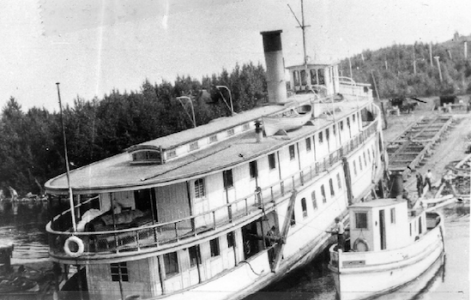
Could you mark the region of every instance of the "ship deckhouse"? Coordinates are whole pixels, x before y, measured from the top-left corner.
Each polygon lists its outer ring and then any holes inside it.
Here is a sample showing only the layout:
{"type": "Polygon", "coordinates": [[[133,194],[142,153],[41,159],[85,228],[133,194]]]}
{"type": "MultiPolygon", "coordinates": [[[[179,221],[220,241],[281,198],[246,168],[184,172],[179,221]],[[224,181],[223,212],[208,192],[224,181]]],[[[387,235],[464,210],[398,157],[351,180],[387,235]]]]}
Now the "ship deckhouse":
{"type": "MultiPolygon", "coordinates": [[[[300,93],[287,97],[281,50],[281,31],[263,32],[269,94],[269,104],[184,131],[130,147],[119,154],[70,172],[70,186],[75,207],[55,216],[47,226],[50,242],[50,258],[56,262],[77,266],[76,280],[91,299],[124,299],[128,297],[182,299],[194,298],[229,299],[240,298],[263,287],[292,269],[308,261],[325,248],[330,237],[325,231],[331,226],[335,217],[347,215],[347,206],[369,196],[382,175],[385,165],[379,108],[373,103],[369,86],[342,82],[336,75],[336,65],[309,65],[310,70],[316,70],[318,81],[322,70],[327,88],[325,94],[313,92],[300,93]],[[72,212],[76,219],[75,230],[72,222],[72,212]]],[[[69,188],[65,174],[47,181],[46,187],[53,205],[68,197],[69,188]]],[[[296,83],[295,74],[306,66],[291,68],[292,82],[296,83]]]]}

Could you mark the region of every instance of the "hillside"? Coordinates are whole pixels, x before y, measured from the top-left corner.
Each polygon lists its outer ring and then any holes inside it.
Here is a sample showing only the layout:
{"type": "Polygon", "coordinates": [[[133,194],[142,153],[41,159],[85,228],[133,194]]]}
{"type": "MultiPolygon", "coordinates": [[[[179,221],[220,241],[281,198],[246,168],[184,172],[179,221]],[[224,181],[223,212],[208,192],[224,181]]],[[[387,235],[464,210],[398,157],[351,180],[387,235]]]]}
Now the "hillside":
{"type": "Polygon", "coordinates": [[[350,77],[350,69],[349,58],[351,62],[353,79],[358,82],[369,82],[373,85],[372,74],[374,74],[380,97],[385,98],[403,95],[428,96],[442,94],[460,94],[471,93],[471,36],[461,36],[456,32],[454,37],[448,41],[434,44],[416,43],[412,45],[395,45],[374,51],[366,50],[359,54],[341,61],[340,66],[340,75],[350,77]],[[430,46],[432,51],[433,66],[430,61],[430,46]],[[465,40],[467,44],[467,61],[465,57],[465,40]],[[441,69],[437,67],[437,56],[441,69]],[[440,81],[440,71],[442,79],[440,81]]]}

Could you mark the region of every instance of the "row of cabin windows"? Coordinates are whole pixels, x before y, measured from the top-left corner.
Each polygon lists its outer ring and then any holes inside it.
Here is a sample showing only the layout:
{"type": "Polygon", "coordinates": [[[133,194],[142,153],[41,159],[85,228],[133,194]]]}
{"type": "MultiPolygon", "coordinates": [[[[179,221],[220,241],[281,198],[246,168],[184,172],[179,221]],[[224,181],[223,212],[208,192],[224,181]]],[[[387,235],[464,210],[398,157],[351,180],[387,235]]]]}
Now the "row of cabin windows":
{"type": "MultiPolygon", "coordinates": [[[[165,272],[166,276],[171,276],[180,273],[178,257],[177,252],[172,252],[163,255],[164,264],[165,272]]],[[[125,261],[120,263],[114,263],[110,264],[110,268],[111,276],[112,281],[120,281],[129,282],[129,277],[127,264],[125,261]]],[[[201,257],[199,248],[199,244],[188,248],[188,252],[190,264],[190,267],[194,267],[197,263],[201,263],[201,257]]],[[[220,249],[219,240],[220,239],[216,238],[209,241],[210,245],[210,253],[211,257],[215,257],[220,256],[220,249]]],[[[235,236],[233,232],[231,232],[226,235],[228,248],[233,248],[235,245],[235,236]]]]}
{"type": "MultiPolygon", "coordinates": [[[[301,204],[303,216],[304,219],[308,216],[306,199],[302,197],[301,202],[301,204]]],[[[316,197],[316,192],[314,189],[311,194],[311,200],[313,205],[313,209],[316,210],[318,207],[316,197]]],[[[335,196],[335,191],[334,187],[333,180],[331,177],[329,180],[329,185],[331,198],[335,196]]],[[[327,202],[324,185],[322,184],[320,188],[322,198],[322,202],[325,203],[327,202]]],[[[293,226],[296,224],[296,219],[294,209],[292,214],[291,217],[290,225],[293,226]]],[[[338,188],[340,191],[342,188],[340,176],[340,173],[336,173],[338,174],[336,175],[338,188]]]]}
{"type": "MultiPolygon", "coordinates": [[[[195,194],[195,198],[201,198],[205,196],[205,187],[204,178],[199,179],[195,180],[194,185],[195,194]]],[[[224,188],[227,189],[233,187],[233,178],[232,169],[223,171],[223,180],[224,188]]],[[[257,161],[251,161],[249,164],[249,170],[250,178],[254,178],[258,177],[258,172],[257,161]]],[[[268,155],[268,161],[270,170],[276,169],[276,158],[274,153],[268,155]]],[[[295,146],[290,144],[289,148],[290,160],[295,160],[295,146]]],[[[307,151],[311,151],[311,142],[310,138],[306,138],[306,145],[307,151]]],[[[357,162],[353,161],[353,167],[355,177],[357,174],[356,163],[357,162]]],[[[367,164],[367,158],[365,150],[363,153],[363,158],[365,162],[365,168],[367,164]]],[[[363,168],[361,158],[359,155],[359,160],[360,172],[363,168]]],[[[367,149],[368,157],[369,162],[371,163],[370,149],[367,149]]],[[[339,190],[341,187],[341,182],[338,174],[338,180],[339,190]]],[[[333,188],[331,188],[331,193],[332,195],[333,188]]],[[[322,137],[322,133],[320,133],[320,138],[322,137]]]]}
{"type": "MultiPolygon", "coordinates": [[[[362,159],[362,154],[365,168],[367,167],[368,163],[371,163],[371,159],[370,150],[368,147],[368,149],[363,151],[363,153],[358,156],[358,161],[360,170],[361,172],[363,168],[362,159]],[[366,153],[368,153],[368,159],[367,161],[367,157],[366,153]]],[[[356,162],[354,159],[353,163],[353,167],[355,177],[357,174],[356,162]]],[[[374,155],[374,150],[373,153],[374,155]]]]}

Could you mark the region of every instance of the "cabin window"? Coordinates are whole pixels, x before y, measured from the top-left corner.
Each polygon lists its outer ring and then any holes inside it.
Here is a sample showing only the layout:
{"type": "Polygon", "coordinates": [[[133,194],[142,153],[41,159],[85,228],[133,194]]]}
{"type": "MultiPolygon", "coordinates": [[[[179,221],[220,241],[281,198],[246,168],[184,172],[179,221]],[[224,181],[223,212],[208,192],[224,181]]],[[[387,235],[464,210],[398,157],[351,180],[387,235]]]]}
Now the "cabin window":
{"type": "Polygon", "coordinates": [[[301,83],[303,86],[307,85],[307,74],[305,70],[301,70],[300,74],[301,76],[301,83]]]}
{"type": "Polygon", "coordinates": [[[200,179],[196,179],[194,183],[195,197],[196,198],[203,198],[205,195],[205,183],[204,178],[198,178],[200,179]]]}
{"type": "Polygon", "coordinates": [[[250,129],[250,125],[251,124],[247,123],[243,125],[243,131],[246,131],[250,129]]]}
{"type": "Polygon", "coordinates": [[[323,133],[321,132],[319,132],[319,143],[323,143],[323,133]]]}
{"type": "Polygon", "coordinates": [[[250,179],[251,177],[252,179],[258,177],[258,174],[257,161],[251,161],[249,164],[250,179]]]}
{"type": "Polygon", "coordinates": [[[178,260],[177,253],[177,252],[171,252],[173,253],[168,253],[163,255],[164,261],[165,272],[167,276],[169,276],[180,273],[179,272],[178,260]]]}
{"type": "Polygon", "coordinates": [[[294,160],[295,158],[295,147],[294,145],[290,145],[289,148],[289,152],[290,160],[294,160]]]}
{"type": "Polygon", "coordinates": [[[329,139],[329,129],[327,128],[325,132],[327,142],[329,139]]]}
{"type": "Polygon", "coordinates": [[[313,208],[314,210],[317,209],[317,203],[315,190],[313,191],[312,191],[311,195],[311,199],[313,204],[313,208]]]}
{"type": "Polygon", "coordinates": [[[215,257],[220,255],[219,241],[218,238],[214,238],[216,239],[210,240],[210,247],[211,257],[215,257]]]}
{"type": "Polygon", "coordinates": [[[334,192],[333,181],[331,177],[329,180],[330,193],[332,197],[335,196],[335,190],[334,192]]]}
{"type": "Polygon", "coordinates": [[[303,215],[304,218],[307,217],[308,213],[307,212],[307,207],[306,200],[307,199],[303,198],[301,199],[301,203],[303,215]]]}
{"type": "Polygon", "coordinates": [[[126,262],[123,262],[119,263],[111,263],[110,265],[111,277],[112,281],[123,281],[128,282],[129,278],[127,264],[126,262]]]}
{"type": "Polygon", "coordinates": [[[410,226],[409,230],[410,228],[410,236],[412,236],[412,223],[409,223],[409,228],[410,226]]]}
{"type": "Polygon", "coordinates": [[[343,131],[343,121],[340,121],[340,130],[343,131]]]}
{"type": "Polygon", "coordinates": [[[365,151],[364,150],[363,155],[365,166],[367,165],[367,160],[365,151]]]}
{"type": "Polygon", "coordinates": [[[295,210],[293,209],[290,221],[290,226],[294,226],[296,223],[295,210]]]}
{"type": "Polygon", "coordinates": [[[333,128],[333,135],[336,135],[336,126],[334,123],[333,128]]]}
{"type": "Polygon", "coordinates": [[[367,213],[361,212],[363,213],[355,213],[355,225],[357,229],[367,229],[367,213]]]}
{"type": "Polygon", "coordinates": [[[274,154],[269,154],[268,157],[269,165],[269,169],[272,170],[276,168],[276,163],[275,154],[273,153],[274,154]]]}
{"type": "Polygon", "coordinates": [[[362,165],[361,154],[358,159],[359,161],[359,166],[361,172],[362,169],[362,165]]]}
{"type": "Polygon", "coordinates": [[[188,249],[190,261],[190,267],[193,267],[197,265],[201,260],[198,247],[200,246],[196,245],[194,246],[193,246],[188,249]]]}
{"type": "Polygon", "coordinates": [[[353,161],[354,174],[356,177],[357,174],[356,163],[357,162],[353,161]]]}
{"type": "Polygon", "coordinates": [[[234,232],[229,232],[227,235],[227,242],[228,248],[233,248],[235,245],[235,239],[234,232]]]}
{"type": "Polygon", "coordinates": [[[229,188],[233,187],[233,180],[232,169],[223,171],[223,181],[224,187],[225,189],[229,189],[229,188]]]}
{"type": "Polygon", "coordinates": [[[312,139],[308,138],[306,140],[306,151],[311,151],[311,140],[312,139]]]}
{"type": "Polygon", "coordinates": [[[199,149],[198,141],[194,141],[196,142],[191,143],[189,146],[190,151],[193,151],[199,149]]]}
{"type": "Polygon", "coordinates": [[[311,80],[311,84],[313,85],[317,85],[318,83],[317,78],[317,74],[316,69],[312,69],[310,70],[311,80]]]}
{"type": "Polygon", "coordinates": [[[168,159],[173,158],[177,156],[176,154],[176,150],[172,150],[167,152],[167,157],[168,159]]]}
{"type": "Polygon", "coordinates": [[[356,114],[353,114],[352,117],[352,122],[355,123],[356,121],[356,114]]]}
{"type": "Polygon", "coordinates": [[[321,185],[321,194],[323,202],[324,203],[326,203],[326,197],[324,185],[321,185]]]}
{"type": "Polygon", "coordinates": [[[218,141],[218,139],[217,135],[213,135],[211,136],[210,137],[210,143],[213,143],[218,141]]]}
{"type": "Polygon", "coordinates": [[[299,86],[300,84],[299,76],[299,72],[297,71],[293,71],[293,78],[294,84],[295,86],[299,86]]]}
{"type": "Polygon", "coordinates": [[[371,158],[370,149],[367,149],[368,157],[369,162],[371,162],[371,158]]]}
{"type": "Polygon", "coordinates": [[[318,72],[318,81],[319,85],[324,85],[325,83],[325,70],[323,69],[319,69],[318,72]]]}
{"type": "Polygon", "coordinates": [[[234,128],[230,128],[232,129],[227,130],[227,136],[231,136],[235,134],[235,132],[234,128]]]}
{"type": "Polygon", "coordinates": [[[340,175],[338,172],[336,176],[337,178],[338,186],[339,190],[342,189],[341,180],[340,175]]]}
{"type": "Polygon", "coordinates": [[[393,224],[397,223],[396,222],[396,217],[395,208],[391,208],[390,212],[391,222],[393,224]]]}
{"type": "Polygon", "coordinates": [[[421,234],[422,232],[422,217],[419,217],[419,221],[418,219],[419,225],[419,232],[417,233],[421,234]]]}

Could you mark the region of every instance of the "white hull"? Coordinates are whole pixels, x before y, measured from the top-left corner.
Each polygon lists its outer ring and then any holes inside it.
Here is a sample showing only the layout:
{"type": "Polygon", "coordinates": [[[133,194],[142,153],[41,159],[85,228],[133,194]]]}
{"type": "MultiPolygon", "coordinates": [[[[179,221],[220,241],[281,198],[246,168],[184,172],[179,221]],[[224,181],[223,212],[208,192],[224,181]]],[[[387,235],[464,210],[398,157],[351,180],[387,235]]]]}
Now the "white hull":
{"type": "Polygon", "coordinates": [[[340,254],[339,262],[341,269],[329,264],[329,268],[336,273],[334,276],[337,290],[340,300],[355,300],[372,298],[396,289],[415,279],[423,273],[438,259],[444,250],[444,246],[440,230],[441,224],[425,235],[418,241],[407,247],[395,250],[371,252],[349,252],[340,254]],[[386,263],[381,263],[368,266],[367,256],[376,256],[374,260],[385,261],[386,263]],[[359,266],[353,266],[352,262],[357,262],[362,260],[366,261],[365,265],[359,266]],[[404,258],[398,260],[397,257],[404,258]]]}

